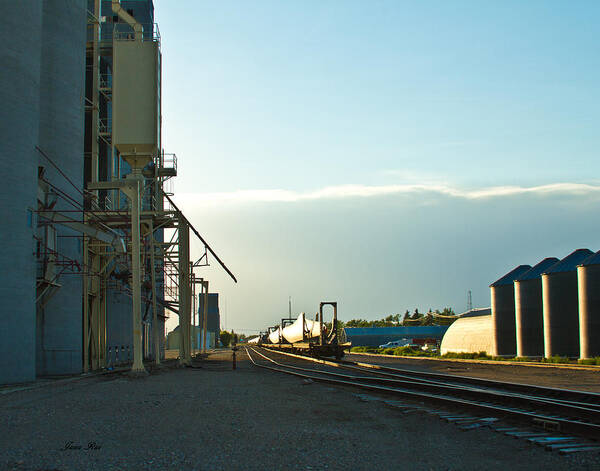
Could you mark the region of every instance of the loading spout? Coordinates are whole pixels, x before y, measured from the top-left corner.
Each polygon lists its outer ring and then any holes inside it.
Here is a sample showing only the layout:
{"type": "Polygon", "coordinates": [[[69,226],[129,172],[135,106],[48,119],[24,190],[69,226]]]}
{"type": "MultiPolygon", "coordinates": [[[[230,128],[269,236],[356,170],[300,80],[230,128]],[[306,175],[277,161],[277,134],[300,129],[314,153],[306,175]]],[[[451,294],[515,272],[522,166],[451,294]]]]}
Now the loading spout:
{"type": "Polygon", "coordinates": [[[134,30],[135,36],[135,40],[141,41],[143,37],[143,28],[141,24],[122,7],[119,0],[112,0],[111,6],[113,12],[117,14],[119,18],[129,25],[134,30]]]}

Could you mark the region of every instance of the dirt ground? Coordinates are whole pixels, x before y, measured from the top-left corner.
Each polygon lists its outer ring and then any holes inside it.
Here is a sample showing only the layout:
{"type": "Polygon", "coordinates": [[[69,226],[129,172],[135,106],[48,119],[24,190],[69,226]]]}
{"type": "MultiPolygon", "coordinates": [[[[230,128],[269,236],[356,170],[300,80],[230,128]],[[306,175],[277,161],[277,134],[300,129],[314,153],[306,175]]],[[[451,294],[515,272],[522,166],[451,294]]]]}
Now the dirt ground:
{"type": "Polygon", "coordinates": [[[406,414],[385,406],[381,401],[360,399],[354,390],[317,383],[305,383],[299,378],[256,368],[241,353],[237,370],[232,371],[228,352],[213,354],[197,368],[166,368],[139,380],[116,374],[69,382],[50,382],[42,387],[0,394],[0,469],[33,470],[121,470],[188,470],[459,470],[600,469],[600,453],[591,452],[568,456],[546,451],[521,439],[514,439],[488,429],[465,431],[432,415],[420,412],[406,414]]]}
{"type": "Polygon", "coordinates": [[[350,354],[345,358],[352,361],[361,361],[395,367],[421,371],[428,371],[519,383],[594,392],[600,393],[600,368],[594,370],[586,369],[564,368],[552,366],[526,366],[514,364],[482,363],[463,361],[458,362],[438,360],[422,360],[403,357],[391,357],[370,355],[350,354]]]}

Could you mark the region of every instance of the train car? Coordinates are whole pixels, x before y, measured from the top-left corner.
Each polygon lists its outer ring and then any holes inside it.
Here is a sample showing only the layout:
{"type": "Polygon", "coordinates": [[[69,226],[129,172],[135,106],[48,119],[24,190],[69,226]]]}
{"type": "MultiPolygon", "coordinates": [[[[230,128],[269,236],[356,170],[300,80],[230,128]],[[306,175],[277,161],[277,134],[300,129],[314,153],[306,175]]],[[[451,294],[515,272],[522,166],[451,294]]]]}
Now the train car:
{"type": "Polygon", "coordinates": [[[257,344],[272,349],[314,356],[333,356],[339,359],[344,355],[344,350],[350,349],[351,343],[339,343],[337,333],[337,302],[321,302],[320,310],[316,320],[307,319],[305,313],[301,313],[296,319],[290,318],[282,319],[281,324],[270,328],[258,337],[257,344]],[[332,328],[330,333],[323,319],[323,309],[324,305],[332,305],[334,312],[331,324],[332,328]]]}

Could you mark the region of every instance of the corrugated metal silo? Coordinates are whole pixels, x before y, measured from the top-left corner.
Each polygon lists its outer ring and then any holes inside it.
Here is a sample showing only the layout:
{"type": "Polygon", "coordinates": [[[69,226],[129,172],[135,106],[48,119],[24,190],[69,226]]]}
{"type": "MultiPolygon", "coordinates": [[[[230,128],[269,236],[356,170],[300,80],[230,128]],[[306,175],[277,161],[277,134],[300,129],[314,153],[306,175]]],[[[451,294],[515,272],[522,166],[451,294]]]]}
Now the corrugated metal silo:
{"type": "Polygon", "coordinates": [[[585,259],[577,269],[579,312],[580,354],[580,358],[588,358],[600,356],[600,251],[595,254],[585,259]]]}
{"type": "Polygon", "coordinates": [[[0,319],[0,384],[35,380],[35,251],[34,238],[35,220],[33,212],[36,208],[38,155],[35,146],[38,141],[40,64],[40,48],[42,25],[42,0],[32,0],[27,2],[0,2],[0,16],[2,23],[0,30],[1,55],[0,92],[0,160],[3,164],[2,181],[0,188],[0,201],[4,228],[0,233],[0,264],[3,268],[0,272],[0,297],[2,304],[0,319]]]}
{"type": "MultiPolygon", "coordinates": [[[[41,155],[38,164],[45,167],[45,178],[81,204],[83,199],[80,192],[83,187],[84,94],[87,0],[76,0],[66,3],[61,0],[44,0],[41,49],[39,146],[77,188],[73,186],[41,155]]],[[[82,369],[82,276],[66,272],[57,281],[61,286],[38,314],[38,324],[41,328],[37,346],[37,369],[39,375],[79,373],[82,369]]],[[[62,226],[57,226],[57,250],[61,255],[82,263],[82,247],[80,234],[62,226]]],[[[73,210],[71,206],[59,198],[54,210],[73,210]]]]}
{"type": "Polygon", "coordinates": [[[515,305],[514,290],[514,280],[530,269],[531,265],[520,265],[490,285],[493,333],[492,355],[516,355],[516,350],[515,305]]]}
{"type": "Polygon", "coordinates": [[[543,316],[544,328],[544,353],[545,357],[557,355],[575,357],[579,356],[579,328],[577,266],[593,253],[587,249],[578,249],[548,269],[542,275],[543,316]]]}
{"type": "Polygon", "coordinates": [[[551,257],[543,260],[519,277],[514,282],[516,330],[517,356],[542,356],[544,353],[544,341],[542,295],[542,287],[541,274],[559,261],[559,258],[551,257]]]}

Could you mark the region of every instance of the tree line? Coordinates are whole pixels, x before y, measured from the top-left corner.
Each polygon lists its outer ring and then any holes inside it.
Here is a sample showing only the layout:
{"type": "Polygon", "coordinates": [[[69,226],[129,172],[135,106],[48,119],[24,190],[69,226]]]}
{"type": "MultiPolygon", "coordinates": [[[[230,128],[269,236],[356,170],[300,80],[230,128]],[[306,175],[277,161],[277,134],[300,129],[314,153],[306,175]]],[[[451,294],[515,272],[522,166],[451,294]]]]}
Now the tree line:
{"type": "Polygon", "coordinates": [[[391,314],[384,318],[377,320],[367,320],[360,318],[350,320],[342,323],[344,327],[385,327],[408,326],[450,325],[457,319],[456,314],[451,307],[444,307],[441,311],[437,309],[434,311],[430,309],[425,313],[420,313],[417,307],[412,314],[408,310],[403,314],[391,314]]]}

